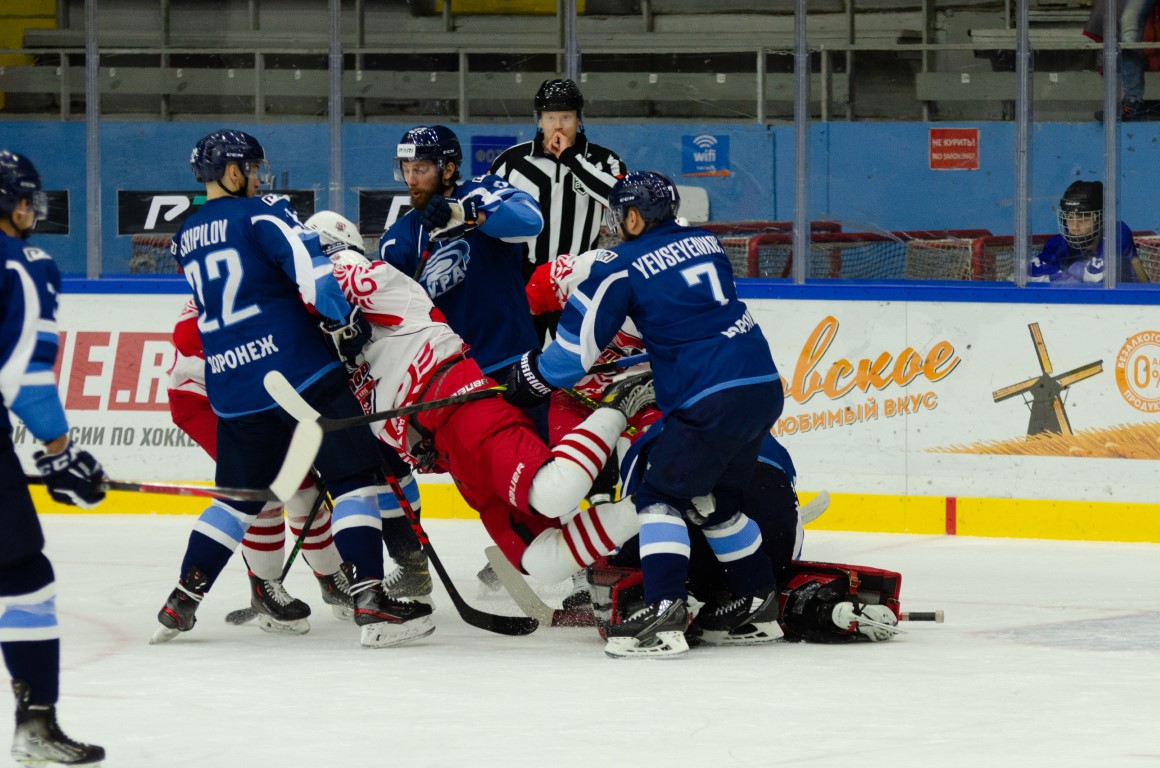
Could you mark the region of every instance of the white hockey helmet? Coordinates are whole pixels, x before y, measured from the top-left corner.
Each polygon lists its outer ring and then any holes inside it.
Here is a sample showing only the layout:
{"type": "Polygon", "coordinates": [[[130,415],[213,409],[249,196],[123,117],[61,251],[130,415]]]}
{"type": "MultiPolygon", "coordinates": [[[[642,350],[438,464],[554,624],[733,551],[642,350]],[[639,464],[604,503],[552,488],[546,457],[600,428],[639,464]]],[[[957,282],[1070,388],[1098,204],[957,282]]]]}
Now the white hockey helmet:
{"type": "Polygon", "coordinates": [[[365,247],[363,238],[355,224],[338,213],[327,210],[323,210],[316,213],[305,222],[306,227],[319,233],[321,244],[324,251],[328,256],[336,251],[349,249],[365,255],[365,247]]]}

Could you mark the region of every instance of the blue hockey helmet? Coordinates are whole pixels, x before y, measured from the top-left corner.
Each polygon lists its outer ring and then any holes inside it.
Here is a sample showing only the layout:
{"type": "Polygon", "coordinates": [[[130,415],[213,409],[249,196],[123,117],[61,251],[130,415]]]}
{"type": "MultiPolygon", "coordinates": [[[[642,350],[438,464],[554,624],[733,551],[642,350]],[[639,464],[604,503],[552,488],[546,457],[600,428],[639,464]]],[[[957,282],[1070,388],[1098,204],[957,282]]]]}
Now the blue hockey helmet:
{"type": "Polygon", "coordinates": [[[646,224],[653,224],[676,218],[680,203],[680,198],[674,182],[662,173],[650,171],[637,171],[626,174],[615,183],[609,195],[609,228],[615,230],[624,222],[629,208],[637,208],[646,224]]]}
{"type": "Polygon", "coordinates": [[[256,138],[239,130],[223,129],[211,133],[202,138],[195,146],[190,158],[190,164],[197,182],[207,183],[220,180],[225,174],[228,163],[236,162],[244,174],[249,172],[251,165],[256,165],[259,179],[262,184],[270,184],[273,176],[263,148],[256,138]]]}
{"type": "Polygon", "coordinates": [[[44,219],[47,215],[47,199],[41,188],[41,179],[31,161],[27,158],[8,150],[0,150],[0,215],[10,216],[22,200],[27,199],[37,219],[44,219]]]}
{"type": "Polygon", "coordinates": [[[442,125],[416,127],[406,132],[397,146],[394,168],[394,176],[396,180],[403,180],[401,162],[413,160],[429,160],[434,161],[440,175],[448,162],[456,164],[456,178],[459,170],[462,166],[463,155],[460,143],[454,132],[442,125]]]}

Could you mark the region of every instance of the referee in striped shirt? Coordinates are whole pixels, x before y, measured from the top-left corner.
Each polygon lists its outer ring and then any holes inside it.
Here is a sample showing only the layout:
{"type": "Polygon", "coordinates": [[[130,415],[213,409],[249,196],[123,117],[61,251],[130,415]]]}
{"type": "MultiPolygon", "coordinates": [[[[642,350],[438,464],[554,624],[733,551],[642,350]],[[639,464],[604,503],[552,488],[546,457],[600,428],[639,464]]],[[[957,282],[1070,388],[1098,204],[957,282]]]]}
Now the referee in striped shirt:
{"type": "MultiPolygon", "coordinates": [[[[496,158],[489,171],[536,198],[544,217],[544,229],[530,246],[529,260],[523,265],[526,280],[534,269],[563,253],[578,254],[596,247],[609,194],[618,177],[627,172],[623,162],[613,151],[588,141],[582,124],[583,96],[575,82],[569,79],[555,79],[542,82],[534,100],[538,131],[534,139],[511,147],[496,158]]],[[[537,317],[537,329],[542,339],[546,330],[554,334],[559,312],[537,317]]]]}

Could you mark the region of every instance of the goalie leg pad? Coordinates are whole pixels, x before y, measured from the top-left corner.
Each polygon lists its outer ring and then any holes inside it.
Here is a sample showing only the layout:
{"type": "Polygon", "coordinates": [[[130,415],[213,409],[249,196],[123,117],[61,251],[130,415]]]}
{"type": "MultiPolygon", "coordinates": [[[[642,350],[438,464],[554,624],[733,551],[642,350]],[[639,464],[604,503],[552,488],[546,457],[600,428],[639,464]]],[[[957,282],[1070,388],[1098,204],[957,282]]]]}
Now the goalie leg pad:
{"type": "Polygon", "coordinates": [[[891,616],[896,624],[900,611],[898,598],[901,585],[901,575],[896,572],[860,566],[802,561],[793,561],[787,571],[787,580],[778,597],[782,604],[781,625],[787,640],[836,643],[873,639],[859,629],[859,623],[852,618],[841,625],[834,619],[845,620],[847,612],[834,610],[842,603],[850,604],[850,610],[871,606],[875,609],[867,614],[873,622],[888,624],[891,616]]]}

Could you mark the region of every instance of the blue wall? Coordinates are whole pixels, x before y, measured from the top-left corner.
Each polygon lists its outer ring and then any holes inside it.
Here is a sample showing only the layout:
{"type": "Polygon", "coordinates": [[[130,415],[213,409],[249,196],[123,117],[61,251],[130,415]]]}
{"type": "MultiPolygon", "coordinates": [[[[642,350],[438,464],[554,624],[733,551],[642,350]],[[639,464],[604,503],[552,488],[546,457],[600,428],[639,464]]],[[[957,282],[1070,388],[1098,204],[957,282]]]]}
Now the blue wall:
{"type": "MultiPolygon", "coordinates": [[[[953,124],[980,129],[980,169],[976,171],[931,171],[928,167],[928,123],[841,123],[815,124],[810,135],[810,218],[839,220],[847,231],[961,228],[986,228],[999,235],[1013,232],[1014,151],[1015,125],[1008,123],[953,124]]],[[[639,124],[588,124],[591,139],[615,149],[632,169],[658,169],[673,175],[679,183],[703,186],[709,193],[712,219],[793,219],[794,210],[794,134],[792,126],[652,122],[639,124]],[[728,176],[684,176],[683,146],[701,133],[729,139],[728,176]]],[[[198,190],[187,166],[189,151],[200,136],[222,126],[216,123],[106,122],[101,129],[102,181],[102,247],[107,274],[127,272],[130,237],[116,235],[116,190],[198,190]]],[[[0,146],[29,155],[41,170],[47,189],[70,189],[70,235],[40,237],[39,244],[55,255],[66,273],[84,273],[86,242],[85,132],[83,123],[0,121],[0,146]]],[[[1055,232],[1053,206],[1072,179],[1103,177],[1103,141],[1101,124],[1038,124],[1033,131],[1031,228],[1035,232],[1055,232]]],[[[287,173],[290,189],[315,189],[319,207],[328,207],[328,127],[324,124],[237,124],[262,139],[277,174],[287,173]]],[[[1122,130],[1121,212],[1133,230],[1160,229],[1160,210],[1153,202],[1152,187],[1160,169],[1160,123],[1125,125],[1122,130]]],[[[392,177],[393,148],[409,124],[351,124],[344,127],[345,213],[354,216],[358,188],[402,188],[392,177]]],[[[534,129],[531,123],[511,125],[477,124],[454,126],[471,161],[473,136],[510,136],[519,141],[531,139],[534,129]]]]}

